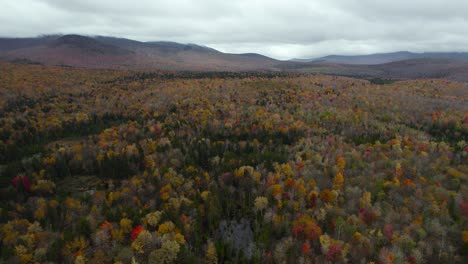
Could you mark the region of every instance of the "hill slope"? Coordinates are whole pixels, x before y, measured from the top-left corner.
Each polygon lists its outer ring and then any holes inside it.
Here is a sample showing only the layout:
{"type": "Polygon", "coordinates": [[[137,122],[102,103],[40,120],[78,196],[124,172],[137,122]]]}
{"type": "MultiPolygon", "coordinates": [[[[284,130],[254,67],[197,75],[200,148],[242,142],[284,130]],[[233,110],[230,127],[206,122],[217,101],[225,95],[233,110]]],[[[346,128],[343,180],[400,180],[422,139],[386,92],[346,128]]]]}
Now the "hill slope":
{"type": "Polygon", "coordinates": [[[210,48],[193,44],[183,44],[171,42],[141,42],[127,39],[108,37],[91,37],[75,35],[66,35],[35,38],[0,39],[0,58],[11,61],[20,60],[39,63],[47,65],[64,65],[95,68],[120,68],[143,69],[184,70],[218,71],[272,70],[279,61],[257,54],[226,54],[210,48]]]}

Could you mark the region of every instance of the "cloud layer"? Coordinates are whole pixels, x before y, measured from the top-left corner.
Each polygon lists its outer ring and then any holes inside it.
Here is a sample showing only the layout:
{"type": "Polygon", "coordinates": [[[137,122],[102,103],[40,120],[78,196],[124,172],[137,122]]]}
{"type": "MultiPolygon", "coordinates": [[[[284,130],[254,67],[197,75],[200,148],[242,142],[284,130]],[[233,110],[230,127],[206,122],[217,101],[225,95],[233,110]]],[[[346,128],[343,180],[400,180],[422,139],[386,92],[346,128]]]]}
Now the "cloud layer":
{"type": "Polygon", "coordinates": [[[153,41],[162,40],[202,44],[227,52],[237,53],[254,52],[281,59],[300,58],[309,58],[332,54],[362,54],[405,50],[418,52],[429,51],[468,51],[468,1],[462,0],[300,0],[279,1],[273,0],[248,0],[227,1],[211,0],[172,0],[168,1],[154,0],[134,0],[130,1],[118,0],[15,0],[4,1],[0,19],[0,36],[24,37],[42,34],[69,33],[125,37],[145,41],[153,41]]]}

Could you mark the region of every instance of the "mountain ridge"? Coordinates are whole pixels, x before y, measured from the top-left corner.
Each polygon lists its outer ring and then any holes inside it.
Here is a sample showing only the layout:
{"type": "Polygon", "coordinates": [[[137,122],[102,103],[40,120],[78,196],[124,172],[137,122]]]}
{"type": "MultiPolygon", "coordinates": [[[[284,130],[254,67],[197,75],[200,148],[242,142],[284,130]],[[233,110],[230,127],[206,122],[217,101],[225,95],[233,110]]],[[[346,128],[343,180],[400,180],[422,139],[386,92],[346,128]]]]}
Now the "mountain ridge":
{"type": "Polygon", "coordinates": [[[359,55],[329,55],[312,59],[293,59],[290,61],[309,63],[311,62],[324,63],[357,64],[361,64],[374,65],[406,60],[415,59],[449,59],[468,60],[468,52],[424,52],[420,53],[405,51],[396,51],[398,52],[378,53],[359,55]]]}
{"type": "Polygon", "coordinates": [[[212,48],[190,43],[186,44],[164,41],[153,41],[143,42],[129,39],[104,36],[85,36],[72,34],[31,38],[0,38],[0,57],[8,61],[21,60],[35,62],[46,65],[63,65],[96,68],[122,68],[164,70],[170,70],[235,71],[272,70],[279,61],[260,54],[231,54],[221,52],[212,48]]]}
{"type": "Polygon", "coordinates": [[[313,73],[319,73],[352,76],[362,78],[388,78],[395,79],[428,78],[444,78],[468,82],[468,52],[437,52],[415,53],[405,51],[352,56],[332,55],[310,60],[298,60],[281,61],[256,53],[246,53],[240,54],[224,53],[212,48],[191,43],[187,44],[165,41],[151,41],[145,42],[123,38],[104,36],[85,36],[73,34],[66,35],[50,35],[33,38],[0,38],[0,59],[7,62],[59,66],[66,66],[90,68],[100,68],[142,70],[197,71],[221,71],[236,72],[257,71],[313,73]]]}

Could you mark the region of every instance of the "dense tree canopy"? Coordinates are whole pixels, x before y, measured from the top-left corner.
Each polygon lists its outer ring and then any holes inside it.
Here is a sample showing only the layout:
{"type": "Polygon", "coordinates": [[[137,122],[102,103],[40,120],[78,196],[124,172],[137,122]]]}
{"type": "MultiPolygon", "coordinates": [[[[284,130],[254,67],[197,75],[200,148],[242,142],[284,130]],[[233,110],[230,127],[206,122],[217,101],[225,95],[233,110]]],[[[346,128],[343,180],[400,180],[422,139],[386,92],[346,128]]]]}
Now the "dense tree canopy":
{"type": "Polygon", "coordinates": [[[0,64],[0,167],[1,203],[0,220],[1,262],[16,263],[283,263],[463,263],[468,254],[468,193],[467,189],[468,157],[468,84],[439,80],[413,80],[383,83],[341,77],[317,75],[276,75],[272,73],[181,73],[92,70],[24,65],[0,64]]]}

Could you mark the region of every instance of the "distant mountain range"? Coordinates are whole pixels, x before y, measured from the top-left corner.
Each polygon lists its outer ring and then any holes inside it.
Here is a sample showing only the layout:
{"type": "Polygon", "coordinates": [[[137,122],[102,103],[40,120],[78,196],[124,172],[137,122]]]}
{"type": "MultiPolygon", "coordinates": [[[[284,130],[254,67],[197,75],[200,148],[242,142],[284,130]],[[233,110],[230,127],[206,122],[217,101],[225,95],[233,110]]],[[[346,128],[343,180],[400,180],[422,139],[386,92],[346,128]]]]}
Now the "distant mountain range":
{"type": "Polygon", "coordinates": [[[368,79],[412,79],[423,78],[438,79],[438,78],[468,82],[468,62],[464,60],[454,59],[439,59],[423,58],[421,59],[414,59],[397,61],[381,64],[346,64],[318,62],[302,63],[293,62],[282,65],[283,70],[306,73],[315,73],[339,75],[368,79]]]}
{"type": "Polygon", "coordinates": [[[346,64],[371,65],[388,63],[397,61],[417,59],[447,59],[464,60],[468,60],[468,52],[435,52],[415,53],[404,51],[399,52],[385,53],[380,53],[365,55],[353,55],[349,56],[341,55],[331,55],[314,59],[293,59],[292,61],[300,62],[333,63],[346,64]]]}
{"type": "Polygon", "coordinates": [[[441,78],[454,80],[468,82],[468,52],[435,52],[415,53],[404,51],[401,52],[383,53],[364,55],[347,56],[343,55],[333,55],[312,59],[294,59],[286,63],[282,63],[280,66],[282,70],[308,73],[317,73],[341,75],[370,79],[404,79],[427,78],[441,78]]]}
{"type": "Polygon", "coordinates": [[[449,52],[445,53],[422,53],[400,52],[352,56],[332,55],[315,59],[298,59],[287,61],[276,60],[256,53],[236,54],[224,53],[208,47],[194,44],[183,44],[172,42],[144,42],[121,38],[98,36],[64,35],[51,35],[33,38],[0,38],[0,60],[18,63],[95,68],[189,71],[278,71],[334,74],[365,78],[382,78],[397,79],[420,78],[444,78],[463,81],[468,81],[468,53],[449,52]]]}

